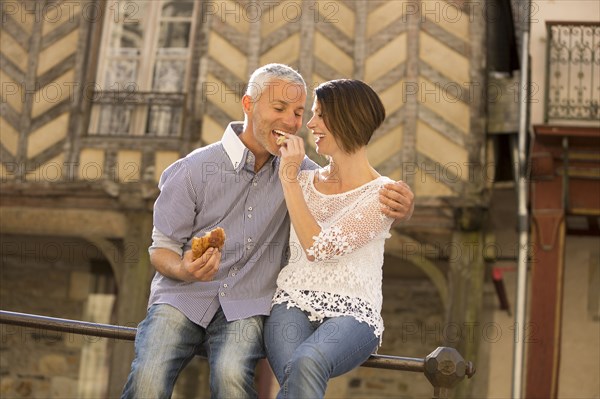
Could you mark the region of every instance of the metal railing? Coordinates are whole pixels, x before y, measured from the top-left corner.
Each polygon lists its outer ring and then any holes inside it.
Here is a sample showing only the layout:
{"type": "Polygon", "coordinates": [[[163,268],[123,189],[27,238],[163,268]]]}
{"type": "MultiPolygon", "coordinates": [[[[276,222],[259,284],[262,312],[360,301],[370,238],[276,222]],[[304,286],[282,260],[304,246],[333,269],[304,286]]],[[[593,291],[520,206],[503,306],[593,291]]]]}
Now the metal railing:
{"type": "Polygon", "coordinates": [[[577,22],[549,21],[546,23],[547,33],[546,65],[545,122],[560,120],[597,121],[600,117],[599,107],[600,95],[600,22],[577,22]]]}
{"type": "Polygon", "coordinates": [[[148,92],[138,91],[134,84],[121,90],[108,90],[96,91],[91,94],[91,100],[93,105],[92,114],[92,121],[88,134],[89,136],[136,137],[166,137],[179,138],[181,134],[184,113],[185,93],[173,92],[148,92]]]}
{"type": "MultiPolygon", "coordinates": [[[[367,367],[423,373],[433,386],[434,390],[433,399],[448,399],[449,391],[466,377],[471,378],[475,373],[475,367],[471,361],[465,361],[456,349],[448,347],[439,347],[424,358],[416,358],[382,355],[372,355],[362,366],[367,367]]],[[[100,337],[133,341],[137,332],[137,328],[88,322],[76,320],[50,317],[23,313],[0,310],[0,324],[14,325],[24,327],[37,328],[54,331],[100,337]]]]}

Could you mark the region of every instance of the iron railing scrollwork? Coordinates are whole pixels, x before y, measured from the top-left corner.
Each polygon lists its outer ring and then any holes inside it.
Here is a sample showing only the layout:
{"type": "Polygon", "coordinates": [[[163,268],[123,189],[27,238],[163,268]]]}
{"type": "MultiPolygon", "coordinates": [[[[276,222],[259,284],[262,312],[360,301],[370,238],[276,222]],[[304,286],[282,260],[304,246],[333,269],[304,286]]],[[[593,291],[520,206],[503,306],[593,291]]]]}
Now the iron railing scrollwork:
{"type": "Polygon", "coordinates": [[[547,31],[545,117],[546,122],[560,120],[597,121],[600,117],[599,107],[600,95],[600,23],[594,22],[570,22],[548,21],[546,25],[547,31]]]}
{"type": "Polygon", "coordinates": [[[135,136],[158,137],[180,137],[181,135],[184,112],[185,93],[147,92],[125,89],[123,90],[111,90],[95,91],[92,96],[92,104],[96,108],[93,112],[93,121],[90,127],[89,136],[135,136]]]}

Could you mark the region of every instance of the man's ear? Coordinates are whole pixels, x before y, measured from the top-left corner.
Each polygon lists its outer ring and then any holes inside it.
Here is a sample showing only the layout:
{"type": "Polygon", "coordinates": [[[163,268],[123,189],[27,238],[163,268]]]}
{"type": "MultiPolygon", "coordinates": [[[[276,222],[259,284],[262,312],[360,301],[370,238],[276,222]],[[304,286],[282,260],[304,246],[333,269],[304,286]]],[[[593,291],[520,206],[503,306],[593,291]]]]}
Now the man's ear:
{"type": "Polygon", "coordinates": [[[253,110],[254,104],[250,96],[246,94],[242,97],[242,102],[243,112],[247,115],[249,115],[253,110]]]}

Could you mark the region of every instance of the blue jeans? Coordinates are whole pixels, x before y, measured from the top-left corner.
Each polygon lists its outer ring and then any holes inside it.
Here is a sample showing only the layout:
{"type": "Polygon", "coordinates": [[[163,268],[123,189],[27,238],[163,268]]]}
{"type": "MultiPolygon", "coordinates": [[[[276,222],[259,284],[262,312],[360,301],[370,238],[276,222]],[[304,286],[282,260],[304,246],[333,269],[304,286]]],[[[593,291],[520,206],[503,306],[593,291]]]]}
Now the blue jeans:
{"type": "Polygon", "coordinates": [[[343,374],[361,365],[376,349],[379,343],[372,327],[349,316],[327,318],[321,322],[310,322],[306,313],[297,308],[287,309],[287,304],[278,304],[273,307],[271,314],[265,322],[265,346],[269,362],[280,385],[280,390],[276,398],[316,399],[324,397],[329,379],[343,374]]]}
{"type": "Polygon", "coordinates": [[[149,309],[146,318],[139,324],[135,342],[135,355],[129,376],[123,391],[122,398],[148,399],[170,398],[177,378],[181,371],[195,355],[204,352],[208,357],[210,372],[210,383],[211,397],[221,399],[248,398],[257,398],[257,393],[254,387],[254,372],[258,360],[264,356],[263,345],[263,316],[256,316],[251,318],[228,322],[220,308],[206,329],[192,322],[177,309],[167,304],[155,304],[149,309]]]}

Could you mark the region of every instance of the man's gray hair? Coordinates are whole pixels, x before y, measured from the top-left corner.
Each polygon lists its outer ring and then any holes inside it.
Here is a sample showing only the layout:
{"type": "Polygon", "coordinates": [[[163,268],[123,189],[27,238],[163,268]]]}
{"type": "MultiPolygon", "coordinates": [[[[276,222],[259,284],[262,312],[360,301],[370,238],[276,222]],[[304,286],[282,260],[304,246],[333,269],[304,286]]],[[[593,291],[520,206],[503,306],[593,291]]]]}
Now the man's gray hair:
{"type": "Polygon", "coordinates": [[[257,101],[270,81],[275,79],[284,81],[296,85],[301,85],[306,93],[306,84],[302,76],[292,68],[284,64],[272,63],[263,66],[255,70],[250,77],[245,94],[251,97],[253,102],[257,101]]]}

